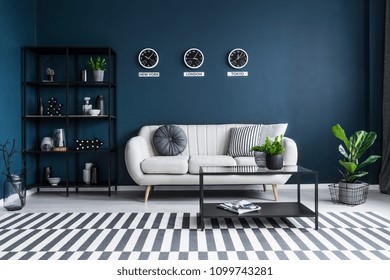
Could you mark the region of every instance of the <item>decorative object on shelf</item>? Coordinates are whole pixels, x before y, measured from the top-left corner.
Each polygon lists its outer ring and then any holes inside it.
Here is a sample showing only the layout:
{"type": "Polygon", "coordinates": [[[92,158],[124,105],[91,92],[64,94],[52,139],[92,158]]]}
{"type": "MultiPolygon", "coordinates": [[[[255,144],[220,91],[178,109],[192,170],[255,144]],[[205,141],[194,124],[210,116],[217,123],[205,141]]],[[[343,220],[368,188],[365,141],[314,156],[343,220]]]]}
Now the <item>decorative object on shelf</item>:
{"type": "Polygon", "coordinates": [[[61,180],[61,178],[59,177],[50,177],[49,179],[48,177],[48,182],[53,186],[57,186],[58,184],[61,180]]]}
{"type": "Polygon", "coordinates": [[[88,63],[90,67],[93,71],[94,79],[95,82],[102,82],[104,79],[104,72],[106,69],[106,62],[105,58],[101,59],[100,56],[94,61],[92,57],[91,56],[88,62],[88,63]]]}
{"type": "Polygon", "coordinates": [[[150,48],[146,48],[142,50],[141,50],[138,56],[138,61],[141,66],[147,69],[151,69],[157,66],[158,62],[159,62],[159,58],[158,54],[154,49],[150,48]]]}
{"type": "Polygon", "coordinates": [[[248,55],[245,50],[244,50],[240,48],[236,48],[231,51],[228,56],[228,62],[230,66],[236,69],[240,69],[246,66],[248,62],[249,58],[248,55]]]}
{"type": "Polygon", "coordinates": [[[87,82],[87,81],[88,77],[87,79],[88,74],[87,76],[87,70],[82,70],[81,73],[81,81],[83,82],[87,82]]]}
{"type": "Polygon", "coordinates": [[[356,131],[351,137],[347,138],[345,132],[339,124],[337,124],[332,127],[332,132],[334,136],[343,142],[344,146],[341,143],[338,148],[339,151],[343,157],[343,159],[339,160],[339,164],[344,168],[344,171],[339,170],[343,178],[339,183],[339,202],[352,205],[356,204],[356,201],[352,201],[352,197],[351,192],[357,189],[361,189],[361,193],[365,191],[364,185],[367,184],[357,180],[369,173],[369,172],[361,170],[376,161],[381,157],[377,155],[371,155],[364,161],[359,160],[366,151],[372,146],[375,141],[377,136],[375,132],[367,132],[363,130],[356,131]]]}
{"type": "Polygon", "coordinates": [[[38,111],[37,114],[39,115],[43,115],[44,109],[43,103],[42,101],[42,97],[39,97],[38,108],[37,107],[38,111]]]}
{"type": "Polygon", "coordinates": [[[44,137],[41,142],[41,149],[42,151],[47,152],[51,151],[53,147],[53,139],[50,137],[44,137]]]}
{"type": "Polygon", "coordinates": [[[283,135],[280,135],[280,139],[277,135],[273,141],[267,136],[264,144],[260,146],[253,146],[250,150],[257,152],[264,152],[266,155],[266,167],[271,170],[278,170],[282,168],[283,168],[283,158],[282,153],[283,155],[284,150],[282,142],[283,135]]]}
{"type": "Polygon", "coordinates": [[[55,129],[53,133],[53,151],[66,151],[66,145],[65,134],[65,130],[61,128],[59,129],[55,129]]]}
{"type": "Polygon", "coordinates": [[[105,99],[103,95],[100,95],[96,97],[95,101],[95,105],[96,109],[99,109],[100,111],[99,115],[104,115],[105,113],[104,109],[105,105],[105,99]]]}
{"type": "Polygon", "coordinates": [[[85,163],[85,169],[91,169],[91,168],[93,165],[93,163],[89,162],[87,163],[85,163]]]}
{"type": "Polygon", "coordinates": [[[46,70],[47,80],[50,82],[54,82],[55,74],[55,73],[54,69],[50,68],[47,68],[46,70]]]}
{"type": "Polygon", "coordinates": [[[98,109],[91,109],[88,111],[89,115],[94,116],[98,116],[100,112],[100,110],[98,109]]]}
{"type": "Polygon", "coordinates": [[[89,185],[91,182],[91,170],[89,169],[83,169],[83,181],[84,183],[89,185]]]}
{"type": "Polygon", "coordinates": [[[91,184],[98,184],[99,182],[99,169],[96,162],[94,162],[91,168],[91,184]]]}
{"type": "Polygon", "coordinates": [[[89,114],[89,110],[93,109],[92,108],[92,105],[89,103],[91,98],[89,97],[84,97],[84,102],[85,102],[82,106],[82,113],[83,115],[87,115],[89,114]]]}
{"type": "Polygon", "coordinates": [[[16,174],[11,170],[12,158],[14,154],[19,153],[15,147],[15,138],[9,151],[8,146],[10,143],[8,139],[4,144],[0,144],[0,148],[4,162],[6,170],[3,174],[7,176],[3,184],[3,205],[6,210],[11,211],[19,210],[23,208],[26,202],[26,190],[24,178],[24,168],[20,174],[16,174]]]}
{"type": "Polygon", "coordinates": [[[204,56],[202,52],[199,49],[195,48],[191,48],[187,50],[184,55],[184,62],[186,66],[192,69],[196,69],[202,66],[202,65],[204,61],[204,56]]]}
{"type": "Polygon", "coordinates": [[[102,147],[104,143],[98,139],[96,138],[93,140],[81,140],[77,139],[75,140],[76,150],[97,150],[101,147],[102,147]]]}
{"type": "Polygon", "coordinates": [[[45,166],[43,169],[43,182],[48,182],[48,178],[52,177],[52,173],[51,168],[50,166],[45,166]]]}
{"type": "Polygon", "coordinates": [[[61,116],[62,114],[61,115],[62,104],[57,102],[57,99],[53,97],[52,97],[50,98],[49,98],[47,102],[48,102],[48,106],[46,109],[46,114],[50,116],[61,116]]]}

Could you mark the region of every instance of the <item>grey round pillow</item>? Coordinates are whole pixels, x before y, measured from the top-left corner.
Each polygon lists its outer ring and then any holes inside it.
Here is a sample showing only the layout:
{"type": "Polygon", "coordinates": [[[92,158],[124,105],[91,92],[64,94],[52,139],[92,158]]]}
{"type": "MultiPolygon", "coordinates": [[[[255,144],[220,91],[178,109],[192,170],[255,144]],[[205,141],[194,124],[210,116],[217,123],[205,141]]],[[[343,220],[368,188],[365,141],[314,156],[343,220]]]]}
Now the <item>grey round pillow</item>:
{"type": "Polygon", "coordinates": [[[153,138],[153,143],[155,148],[159,155],[166,156],[175,156],[181,154],[185,150],[187,143],[187,138],[185,133],[180,127],[173,125],[165,125],[158,128],[155,132],[153,138]]]}

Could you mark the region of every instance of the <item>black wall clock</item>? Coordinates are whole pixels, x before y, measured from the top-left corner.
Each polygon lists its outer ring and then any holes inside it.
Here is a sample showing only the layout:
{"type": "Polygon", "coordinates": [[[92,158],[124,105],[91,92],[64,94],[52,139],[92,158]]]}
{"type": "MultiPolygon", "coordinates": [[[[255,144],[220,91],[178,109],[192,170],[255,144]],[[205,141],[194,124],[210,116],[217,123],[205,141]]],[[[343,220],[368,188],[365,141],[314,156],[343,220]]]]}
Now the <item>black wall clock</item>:
{"type": "Polygon", "coordinates": [[[228,56],[228,62],[230,65],[232,67],[236,69],[240,69],[246,66],[248,62],[249,57],[245,50],[238,48],[236,48],[231,51],[228,56]]]}
{"type": "Polygon", "coordinates": [[[203,64],[204,60],[204,56],[202,52],[199,49],[195,48],[191,48],[187,50],[184,55],[184,62],[186,66],[192,69],[194,69],[198,68],[203,64]]]}
{"type": "Polygon", "coordinates": [[[149,69],[153,68],[157,65],[159,61],[159,57],[157,52],[154,49],[150,48],[146,48],[142,50],[141,50],[138,57],[138,60],[141,66],[147,69],[149,69]]]}

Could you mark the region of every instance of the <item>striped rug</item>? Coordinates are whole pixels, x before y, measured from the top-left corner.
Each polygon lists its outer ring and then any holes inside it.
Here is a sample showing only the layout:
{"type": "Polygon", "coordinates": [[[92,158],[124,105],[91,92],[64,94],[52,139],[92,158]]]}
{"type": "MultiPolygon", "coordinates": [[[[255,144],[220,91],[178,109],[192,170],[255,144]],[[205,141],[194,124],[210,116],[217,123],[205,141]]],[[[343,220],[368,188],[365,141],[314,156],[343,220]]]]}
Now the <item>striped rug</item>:
{"type": "Polygon", "coordinates": [[[8,213],[0,216],[0,260],[126,260],[130,259],[143,260],[201,260],[205,259],[216,260],[346,260],[354,259],[363,260],[390,260],[390,220],[372,212],[341,213],[329,212],[320,214],[319,230],[314,230],[313,218],[235,219],[205,219],[205,231],[198,230],[199,218],[196,214],[184,213],[8,213]]]}

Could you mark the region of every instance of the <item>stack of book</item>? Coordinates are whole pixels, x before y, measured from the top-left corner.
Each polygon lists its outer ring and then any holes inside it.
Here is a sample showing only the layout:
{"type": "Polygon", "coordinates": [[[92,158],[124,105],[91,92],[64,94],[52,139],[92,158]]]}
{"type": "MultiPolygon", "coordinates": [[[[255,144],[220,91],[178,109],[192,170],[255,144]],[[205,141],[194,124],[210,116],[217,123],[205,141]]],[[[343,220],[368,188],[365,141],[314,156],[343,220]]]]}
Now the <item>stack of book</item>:
{"type": "Polygon", "coordinates": [[[246,213],[260,210],[262,208],[258,205],[256,205],[246,200],[241,200],[239,201],[222,203],[217,206],[219,208],[236,213],[237,214],[242,214],[246,213]]]}

